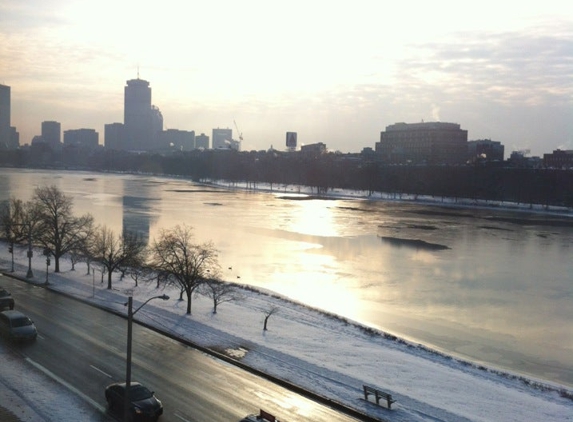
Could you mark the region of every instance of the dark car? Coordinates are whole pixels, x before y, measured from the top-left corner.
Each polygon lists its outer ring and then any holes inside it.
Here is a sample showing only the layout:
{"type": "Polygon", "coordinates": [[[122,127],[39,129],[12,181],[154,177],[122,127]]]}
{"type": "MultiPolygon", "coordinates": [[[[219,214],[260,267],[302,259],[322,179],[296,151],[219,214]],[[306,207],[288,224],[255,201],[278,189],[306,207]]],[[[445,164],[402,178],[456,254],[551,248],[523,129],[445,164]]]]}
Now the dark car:
{"type": "Polygon", "coordinates": [[[248,415],[241,420],[241,422],[280,422],[279,420],[275,418],[275,416],[261,409],[260,408],[260,412],[258,415],[252,414],[248,415]]]}
{"type": "Polygon", "coordinates": [[[4,288],[0,288],[0,310],[3,310],[7,308],[11,310],[15,309],[14,308],[15,303],[13,298],[11,294],[6,290],[4,288]]]}
{"type": "MultiPolygon", "coordinates": [[[[162,402],[155,397],[154,392],[137,382],[131,382],[129,395],[131,416],[133,421],[156,421],[163,412],[162,402]]],[[[124,401],[126,389],[126,382],[121,383],[115,383],[106,387],[105,392],[105,397],[108,404],[109,408],[123,414],[125,402],[124,401]]]]}
{"type": "Polygon", "coordinates": [[[8,310],[0,312],[0,334],[13,340],[35,340],[37,336],[37,330],[32,320],[27,316],[16,310],[8,310]]]}

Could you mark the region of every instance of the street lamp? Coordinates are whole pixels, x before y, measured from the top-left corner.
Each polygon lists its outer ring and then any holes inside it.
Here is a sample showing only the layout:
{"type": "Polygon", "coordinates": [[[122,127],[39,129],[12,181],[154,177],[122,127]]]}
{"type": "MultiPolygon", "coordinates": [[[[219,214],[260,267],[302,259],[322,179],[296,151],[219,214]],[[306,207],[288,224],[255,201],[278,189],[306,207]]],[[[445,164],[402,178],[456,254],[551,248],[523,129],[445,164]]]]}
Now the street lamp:
{"type": "MultiPolygon", "coordinates": [[[[28,249],[27,253],[28,261],[28,268],[26,278],[33,278],[32,263],[31,263],[33,255],[32,244],[32,237],[31,228],[29,223],[23,224],[25,223],[13,223],[13,226],[18,227],[25,227],[27,230],[28,249]]],[[[9,251],[12,256],[12,272],[14,272],[14,251],[13,253],[14,242],[12,239],[10,244],[9,251]]]]}
{"type": "Polygon", "coordinates": [[[128,302],[124,305],[128,306],[128,325],[127,346],[126,369],[126,385],[124,399],[124,421],[129,421],[129,412],[130,404],[129,395],[131,383],[131,366],[132,344],[132,332],[133,316],[145,305],[151,300],[156,299],[168,300],[170,296],[164,295],[152,297],[147,300],[134,311],[133,310],[133,297],[129,295],[128,302]]]}
{"type": "Polygon", "coordinates": [[[29,226],[28,228],[28,249],[27,253],[28,261],[28,269],[26,277],[29,278],[33,278],[32,265],[31,263],[33,255],[32,245],[31,230],[29,226]]]}
{"type": "Polygon", "coordinates": [[[49,248],[45,248],[43,252],[44,256],[46,256],[46,277],[45,284],[47,285],[49,284],[48,279],[48,268],[50,265],[50,257],[51,251],[49,248]]]}
{"type": "Polygon", "coordinates": [[[14,253],[13,249],[14,245],[14,243],[11,239],[9,248],[9,252],[11,255],[11,271],[13,274],[14,270],[14,253]]]}

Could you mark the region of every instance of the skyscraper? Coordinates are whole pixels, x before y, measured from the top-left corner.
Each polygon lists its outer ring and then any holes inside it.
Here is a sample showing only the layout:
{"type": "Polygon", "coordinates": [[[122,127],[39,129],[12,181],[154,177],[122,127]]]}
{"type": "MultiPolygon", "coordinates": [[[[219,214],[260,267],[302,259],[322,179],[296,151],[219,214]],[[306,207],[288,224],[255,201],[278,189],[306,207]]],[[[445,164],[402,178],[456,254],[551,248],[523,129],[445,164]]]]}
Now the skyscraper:
{"type": "Polygon", "coordinates": [[[10,86],[0,85],[0,149],[11,149],[11,124],[10,126],[11,118],[11,97],[10,86]]]}
{"type": "Polygon", "coordinates": [[[138,79],[127,80],[127,85],[124,89],[124,113],[125,139],[125,150],[146,151],[157,149],[157,137],[163,126],[163,119],[161,113],[157,107],[151,105],[151,89],[148,81],[138,79]]]}
{"type": "Polygon", "coordinates": [[[53,149],[57,149],[61,147],[61,123],[54,121],[45,121],[41,123],[41,135],[45,142],[53,149]]]}
{"type": "Polygon", "coordinates": [[[231,149],[232,133],[232,129],[227,128],[225,129],[217,128],[212,130],[212,149],[231,149]]]}

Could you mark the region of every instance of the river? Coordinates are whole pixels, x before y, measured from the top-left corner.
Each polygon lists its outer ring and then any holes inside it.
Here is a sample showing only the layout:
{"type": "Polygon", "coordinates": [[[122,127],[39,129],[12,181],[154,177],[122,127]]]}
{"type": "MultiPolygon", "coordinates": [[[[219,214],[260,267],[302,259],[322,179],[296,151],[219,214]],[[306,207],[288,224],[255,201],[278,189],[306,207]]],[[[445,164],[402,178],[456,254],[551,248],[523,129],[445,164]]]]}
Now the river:
{"type": "Polygon", "coordinates": [[[573,221],[565,217],[547,224],[538,214],[494,209],[458,209],[445,206],[354,198],[334,199],[304,199],[289,188],[272,192],[252,191],[200,185],[186,180],[147,176],[12,169],[0,169],[0,203],[14,197],[28,201],[37,186],[55,185],[74,199],[74,214],[91,213],[98,224],[106,225],[118,233],[124,228],[140,231],[151,240],[162,230],[181,224],[192,225],[197,243],[212,241],[218,250],[223,279],[266,289],[311,306],[393,334],[455,356],[491,367],[570,387],[573,383],[573,221]]]}

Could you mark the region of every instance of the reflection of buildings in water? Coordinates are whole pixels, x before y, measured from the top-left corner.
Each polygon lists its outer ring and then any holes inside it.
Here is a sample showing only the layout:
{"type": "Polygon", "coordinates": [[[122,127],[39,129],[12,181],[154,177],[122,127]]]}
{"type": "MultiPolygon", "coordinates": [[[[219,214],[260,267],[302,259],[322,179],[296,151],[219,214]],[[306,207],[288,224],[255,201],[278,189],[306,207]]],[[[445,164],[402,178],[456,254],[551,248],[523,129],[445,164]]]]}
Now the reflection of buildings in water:
{"type": "Polygon", "coordinates": [[[148,200],[141,197],[123,196],[123,215],[122,226],[123,232],[127,232],[135,234],[142,237],[146,244],[148,243],[149,239],[150,223],[149,204],[147,204],[148,200]]]}
{"type": "Polygon", "coordinates": [[[159,199],[159,195],[154,192],[155,188],[154,186],[140,180],[124,180],[123,213],[122,228],[123,232],[130,232],[142,237],[146,244],[149,242],[150,228],[152,222],[157,216],[153,205],[155,198],[159,199]]]}

